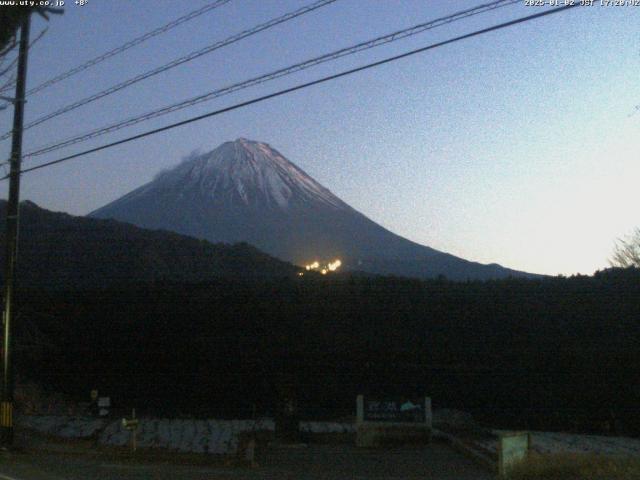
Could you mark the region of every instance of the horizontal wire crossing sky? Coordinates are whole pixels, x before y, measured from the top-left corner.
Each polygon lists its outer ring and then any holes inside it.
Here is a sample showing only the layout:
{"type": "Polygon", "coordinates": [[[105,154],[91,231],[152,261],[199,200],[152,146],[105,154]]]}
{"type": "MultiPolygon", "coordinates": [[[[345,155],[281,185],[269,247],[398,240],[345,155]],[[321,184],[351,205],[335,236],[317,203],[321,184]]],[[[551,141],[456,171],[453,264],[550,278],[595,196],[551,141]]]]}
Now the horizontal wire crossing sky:
{"type": "MultiPolygon", "coordinates": [[[[639,225],[637,182],[640,172],[640,51],[637,41],[640,7],[586,5],[446,46],[356,74],[25,175],[21,195],[45,208],[82,215],[151,180],[158,171],[173,166],[194,151],[208,152],[224,141],[244,137],[267,142],[352,206],[389,229],[412,240],[472,260],[538,273],[556,274],[591,273],[606,266],[615,240],[639,225]]],[[[29,151],[300,62],[389,33],[490,2],[486,1],[382,1],[339,0],[216,50],[25,131],[24,152],[29,151]]],[[[26,107],[27,123],[212,44],[315,2],[232,0],[209,10],[98,64],[30,95],[26,107]]],[[[30,51],[27,90],[107,52],[214,2],[210,1],[175,2],[170,0],[127,2],[90,0],[82,7],[68,1],[64,15],[50,18],[49,29],[30,51]]],[[[313,67],[82,143],[26,160],[25,168],[125,137],[510,20],[542,11],[524,1],[430,29],[414,36],[313,67]]],[[[0,134],[11,129],[11,108],[0,111],[0,134]]],[[[48,24],[33,17],[32,38],[48,24]]],[[[8,159],[10,141],[0,143],[0,158],[8,159]]],[[[6,181],[1,186],[6,199],[6,181]]]]}

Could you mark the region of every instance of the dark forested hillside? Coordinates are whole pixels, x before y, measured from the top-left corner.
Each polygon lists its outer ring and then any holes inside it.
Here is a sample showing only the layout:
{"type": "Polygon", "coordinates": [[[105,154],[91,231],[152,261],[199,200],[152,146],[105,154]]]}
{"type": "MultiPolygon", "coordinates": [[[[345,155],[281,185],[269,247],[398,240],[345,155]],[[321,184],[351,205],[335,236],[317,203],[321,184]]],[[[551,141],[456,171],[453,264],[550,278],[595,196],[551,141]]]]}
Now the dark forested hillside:
{"type": "Polygon", "coordinates": [[[80,397],[96,387],[110,394],[117,403],[165,413],[248,415],[255,404],[260,412],[269,412],[284,387],[295,390],[306,416],[335,415],[352,413],[355,395],[360,392],[395,393],[425,393],[433,397],[434,406],[466,408],[495,423],[516,428],[562,428],[598,432],[606,422],[639,434],[640,374],[640,272],[636,270],[609,270],[590,277],[503,280],[483,282],[420,281],[389,277],[315,276],[260,280],[222,279],[202,285],[158,284],[79,293],[22,291],[18,306],[56,345],[38,360],[24,354],[19,362],[23,376],[54,384],[56,388],[80,397]]]}
{"type": "MultiPolygon", "coordinates": [[[[24,202],[21,206],[18,281],[22,286],[66,287],[85,288],[106,286],[123,282],[151,282],[156,281],[199,282],[225,275],[245,277],[278,276],[294,275],[298,268],[269,256],[246,244],[216,244],[165,231],[150,231],[117,221],[93,219],[48,211],[30,202],[24,202]]],[[[4,255],[4,230],[0,229],[0,262],[4,255]]],[[[0,201],[0,218],[5,219],[6,201],[0,201]]]]}

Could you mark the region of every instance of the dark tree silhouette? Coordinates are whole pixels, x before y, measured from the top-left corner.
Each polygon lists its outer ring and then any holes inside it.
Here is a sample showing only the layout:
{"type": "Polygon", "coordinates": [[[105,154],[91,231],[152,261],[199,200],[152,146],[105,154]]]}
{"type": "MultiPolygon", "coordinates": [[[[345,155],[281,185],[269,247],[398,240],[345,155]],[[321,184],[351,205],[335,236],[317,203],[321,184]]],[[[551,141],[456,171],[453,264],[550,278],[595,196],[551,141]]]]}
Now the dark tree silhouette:
{"type": "Polygon", "coordinates": [[[6,7],[0,8],[0,58],[13,49],[16,45],[16,34],[19,29],[20,24],[24,15],[30,14],[34,9],[34,7],[6,7]]]}

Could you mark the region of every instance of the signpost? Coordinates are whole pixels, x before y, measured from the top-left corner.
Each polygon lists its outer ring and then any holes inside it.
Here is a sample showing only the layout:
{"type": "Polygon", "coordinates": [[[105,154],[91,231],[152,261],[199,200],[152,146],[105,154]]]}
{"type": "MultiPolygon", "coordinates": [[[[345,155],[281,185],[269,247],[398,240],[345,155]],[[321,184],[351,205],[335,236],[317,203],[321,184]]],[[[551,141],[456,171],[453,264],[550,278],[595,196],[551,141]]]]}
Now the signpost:
{"type": "Polygon", "coordinates": [[[431,399],[427,397],[419,398],[400,397],[382,399],[365,397],[361,394],[357,398],[357,438],[356,442],[358,446],[374,446],[387,441],[399,442],[422,439],[430,442],[432,425],[431,399]]]}
{"type": "Polygon", "coordinates": [[[98,414],[101,418],[102,417],[109,415],[109,410],[111,406],[111,402],[110,397],[98,397],[97,404],[98,410],[98,414]]]}

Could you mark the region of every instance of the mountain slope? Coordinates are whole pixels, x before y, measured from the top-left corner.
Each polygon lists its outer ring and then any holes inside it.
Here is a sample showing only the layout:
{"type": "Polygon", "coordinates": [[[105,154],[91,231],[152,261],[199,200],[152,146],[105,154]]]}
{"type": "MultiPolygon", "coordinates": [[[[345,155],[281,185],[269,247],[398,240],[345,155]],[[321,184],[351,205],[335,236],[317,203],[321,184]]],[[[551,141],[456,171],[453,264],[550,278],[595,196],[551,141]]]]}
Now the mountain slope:
{"type": "MultiPolygon", "coordinates": [[[[145,282],[156,281],[179,282],[200,282],[223,276],[246,277],[294,276],[298,269],[294,266],[271,257],[246,244],[228,245],[215,245],[208,242],[165,231],[148,231],[132,225],[115,221],[72,216],[43,209],[31,202],[23,202],[21,206],[18,275],[21,286],[102,286],[122,282],[145,282]]],[[[0,219],[6,215],[6,201],[0,201],[0,219]]],[[[0,243],[4,246],[4,230],[0,234],[0,243]]],[[[3,261],[4,248],[0,248],[0,261],[3,261]]]]}
{"type": "Polygon", "coordinates": [[[302,265],[317,259],[326,260],[340,257],[345,268],[375,273],[427,277],[444,275],[452,279],[476,278],[481,279],[528,275],[493,264],[484,265],[459,258],[410,241],[392,233],[349,206],[268,145],[240,138],[234,142],[226,142],[212,152],[191,157],[176,167],[160,174],[154,180],[90,214],[97,218],[113,218],[147,228],[163,228],[183,234],[216,242],[248,242],[276,257],[302,265]]]}

